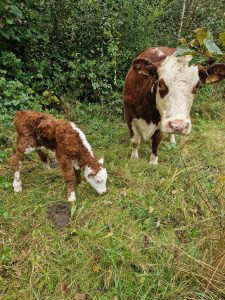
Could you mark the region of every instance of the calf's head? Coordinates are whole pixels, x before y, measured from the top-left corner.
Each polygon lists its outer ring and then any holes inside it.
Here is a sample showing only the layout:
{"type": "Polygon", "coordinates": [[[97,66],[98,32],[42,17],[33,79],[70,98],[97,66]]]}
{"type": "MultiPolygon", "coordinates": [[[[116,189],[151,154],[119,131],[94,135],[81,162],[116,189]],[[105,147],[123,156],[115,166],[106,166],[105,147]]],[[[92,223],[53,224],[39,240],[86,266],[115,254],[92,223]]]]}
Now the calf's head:
{"type": "Polygon", "coordinates": [[[136,73],[146,77],[150,76],[154,79],[150,81],[150,88],[155,95],[156,107],[161,115],[161,122],[160,124],[162,132],[188,134],[191,130],[191,125],[190,112],[192,105],[195,91],[198,86],[203,83],[210,83],[219,81],[225,77],[225,64],[215,64],[207,67],[199,66],[188,66],[191,56],[178,57],[174,54],[167,57],[163,62],[154,63],[145,58],[138,58],[133,61],[133,68],[136,72],[136,73]]]}
{"type": "Polygon", "coordinates": [[[103,163],[104,161],[102,157],[100,160],[99,158],[100,169],[96,172],[91,168],[87,166],[86,166],[84,171],[84,175],[88,183],[100,194],[104,194],[106,191],[107,174],[107,170],[104,168],[103,167],[103,163]]]}

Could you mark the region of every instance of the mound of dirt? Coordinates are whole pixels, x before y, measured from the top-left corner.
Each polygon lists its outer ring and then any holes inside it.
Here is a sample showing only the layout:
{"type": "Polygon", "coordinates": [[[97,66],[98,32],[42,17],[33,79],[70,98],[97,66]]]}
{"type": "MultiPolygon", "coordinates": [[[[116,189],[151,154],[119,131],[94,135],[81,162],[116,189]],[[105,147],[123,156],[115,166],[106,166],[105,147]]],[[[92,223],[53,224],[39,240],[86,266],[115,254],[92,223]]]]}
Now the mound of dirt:
{"type": "Polygon", "coordinates": [[[48,211],[48,218],[53,224],[57,229],[62,229],[69,223],[70,215],[70,211],[71,205],[68,203],[62,202],[58,202],[50,205],[49,204],[48,211]]]}

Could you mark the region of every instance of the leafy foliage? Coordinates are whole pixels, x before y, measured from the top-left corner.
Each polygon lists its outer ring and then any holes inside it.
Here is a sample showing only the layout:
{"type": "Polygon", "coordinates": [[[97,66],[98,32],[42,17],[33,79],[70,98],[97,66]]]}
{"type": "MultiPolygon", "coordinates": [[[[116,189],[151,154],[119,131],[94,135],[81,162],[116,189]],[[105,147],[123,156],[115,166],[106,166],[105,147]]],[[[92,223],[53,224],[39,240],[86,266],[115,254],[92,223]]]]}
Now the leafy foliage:
{"type": "MultiPolygon", "coordinates": [[[[176,46],[182,8],[182,3],[177,0],[152,1],[144,0],[125,1],[121,0],[111,0],[107,1],[99,0],[56,1],[26,0],[2,0],[0,4],[0,40],[1,44],[0,55],[0,96],[1,103],[0,110],[3,111],[32,108],[37,109],[49,109],[66,110],[70,104],[74,104],[77,100],[81,102],[88,102],[103,103],[121,114],[121,95],[124,77],[134,57],[146,48],[152,46],[161,45],[176,46]],[[42,94],[48,92],[48,97],[42,94]]],[[[218,30],[224,25],[223,7],[221,2],[187,0],[184,22],[181,33],[188,37],[190,31],[196,27],[205,25],[218,36],[218,30]]],[[[219,37],[224,41],[224,34],[219,37]]],[[[208,48],[212,44],[208,40],[208,48]]]]}
{"type": "MultiPolygon", "coordinates": [[[[193,56],[192,60],[190,61],[190,65],[197,64],[208,64],[214,62],[218,63],[221,62],[225,62],[225,52],[222,52],[222,51],[216,44],[213,39],[213,35],[212,34],[208,29],[204,28],[197,28],[193,33],[193,35],[194,39],[188,44],[185,38],[180,39],[180,41],[182,45],[177,47],[178,56],[179,55],[187,55],[189,54],[193,56]]],[[[221,33],[220,32],[219,38],[220,44],[221,42],[222,47],[224,46],[225,32],[221,33]]]]}

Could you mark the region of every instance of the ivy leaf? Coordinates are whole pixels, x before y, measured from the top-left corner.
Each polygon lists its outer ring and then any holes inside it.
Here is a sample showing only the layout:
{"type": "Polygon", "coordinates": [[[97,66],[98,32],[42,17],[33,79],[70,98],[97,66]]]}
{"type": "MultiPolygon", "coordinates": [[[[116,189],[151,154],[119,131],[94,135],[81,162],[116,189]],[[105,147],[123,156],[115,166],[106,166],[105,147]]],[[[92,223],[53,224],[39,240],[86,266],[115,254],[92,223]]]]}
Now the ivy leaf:
{"type": "Polygon", "coordinates": [[[6,18],[6,23],[10,25],[12,25],[14,22],[14,20],[10,18],[6,18]]]}
{"type": "Polygon", "coordinates": [[[222,52],[219,47],[215,44],[211,38],[205,38],[203,42],[205,47],[206,47],[209,52],[217,54],[222,54],[222,52]]]}
{"type": "Polygon", "coordinates": [[[195,38],[198,40],[200,46],[202,46],[205,39],[208,37],[209,33],[208,29],[206,28],[199,28],[195,30],[194,33],[195,38]]]}
{"type": "Polygon", "coordinates": [[[206,63],[207,58],[202,56],[195,56],[197,57],[193,57],[189,62],[189,66],[194,65],[204,64],[205,61],[206,63]]]}
{"type": "Polygon", "coordinates": [[[10,5],[9,7],[10,7],[11,14],[12,13],[16,16],[21,17],[22,16],[22,12],[18,7],[14,5],[10,5]]]}
{"type": "Polygon", "coordinates": [[[179,56],[188,55],[192,55],[196,54],[196,51],[189,48],[190,47],[184,46],[178,46],[177,49],[177,55],[179,56]]]}

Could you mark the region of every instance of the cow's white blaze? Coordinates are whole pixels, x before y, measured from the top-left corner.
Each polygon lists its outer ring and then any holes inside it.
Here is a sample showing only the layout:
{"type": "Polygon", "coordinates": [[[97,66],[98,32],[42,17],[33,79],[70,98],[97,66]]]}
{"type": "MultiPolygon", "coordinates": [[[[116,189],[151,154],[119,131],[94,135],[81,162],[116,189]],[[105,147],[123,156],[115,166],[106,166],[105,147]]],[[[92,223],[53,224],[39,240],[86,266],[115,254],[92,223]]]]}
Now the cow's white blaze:
{"type": "Polygon", "coordinates": [[[187,66],[192,56],[176,57],[176,53],[166,58],[166,59],[158,69],[158,75],[159,79],[163,79],[165,83],[168,88],[168,93],[164,97],[160,97],[159,88],[157,89],[156,100],[156,105],[159,112],[161,116],[161,131],[171,133],[175,132],[179,132],[184,134],[188,134],[191,130],[190,112],[194,96],[193,91],[199,80],[198,67],[194,66],[187,66]]]}
{"type": "Polygon", "coordinates": [[[84,174],[84,175],[88,183],[100,194],[104,194],[106,191],[107,173],[106,169],[102,167],[101,168],[97,173],[95,176],[91,175],[93,171],[90,167],[86,166],[85,165],[84,174]]]}

